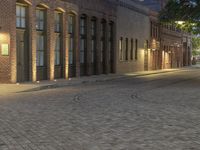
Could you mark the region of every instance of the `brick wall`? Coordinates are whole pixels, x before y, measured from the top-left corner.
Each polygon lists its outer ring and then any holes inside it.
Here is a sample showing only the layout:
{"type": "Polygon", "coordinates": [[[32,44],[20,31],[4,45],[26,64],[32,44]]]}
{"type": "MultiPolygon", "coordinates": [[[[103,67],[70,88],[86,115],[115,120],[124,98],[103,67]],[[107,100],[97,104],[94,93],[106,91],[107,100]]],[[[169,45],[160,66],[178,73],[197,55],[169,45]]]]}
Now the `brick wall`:
{"type": "MultiPolygon", "coordinates": [[[[15,24],[14,20],[14,16],[13,14],[15,10],[13,8],[13,1],[3,0],[1,0],[0,3],[0,8],[1,6],[0,13],[0,28],[1,26],[0,33],[0,44],[8,44],[9,46],[9,55],[7,56],[2,56],[2,53],[0,53],[0,78],[0,82],[8,82],[15,81],[16,74],[16,70],[15,68],[16,64],[16,60],[15,41],[15,31],[13,28],[15,24]]],[[[0,52],[2,51],[1,46],[0,47],[0,52]]]]}
{"type": "MultiPolygon", "coordinates": [[[[95,1],[91,0],[56,0],[20,0],[20,3],[23,3],[27,4],[28,12],[28,20],[27,24],[28,26],[26,30],[28,31],[28,39],[27,39],[29,51],[29,58],[30,56],[28,67],[29,65],[29,81],[37,81],[36,52],[36,38],[37,32],[35,28],[36,24],[36,15],[35,11],[37,6],[39,5],[46,8],[47,16],[47,25],[46,29],[47,43],[47,79],[54,80],[54,53],[55,45],[54,22],[53,18],[54,16],[54,10],[58,9],[63,12],[63,21],[62,23],[63,27],[63,31],[62,36],[63,40],[62,46],[64,50],[65,59],[64,60],[64,77],[68,78],[69,73],[68,71],[69,67],[68,60],[68,44],[67,42],[68,38],[67,21],[67,17],[69,13],[74,13],[76,16],[76,31],[75,35],[76,63],[76,76],[80,76],[79,51],[79,18],[81,14],[86,14],[90,20],[94,15],[98,20],[98,27],[104,17],[108,24],[111,20],[115,23],[116,16],[115,15],[115,6],[111,5],[110,1],[105,1],[99,0],[95,1]]],[[[0,35],[0,44],[5,43],[9,44],[10,51],[9,52],[9,56],[4,56],[0,55],[0,82],[17,82],[17,69],[16,36],[16,0],[0,0],[0,28],[1,26],[0,35]]],[[[91,75],[90,67],[88,64],[88,75],[91,75]]],[[[92,50],[91,49],[90,44],[88,41],[88,51],[92,50]]],[[[88,55],[88,59],[90,59],[91,55],[88,55]]],[[[100,50],[98,42],[98,51],[100,50]]],[[[90,29],[90,26],[87,27],[90,29]]],[[[100,31],[100,27],[98,31],[100,31]]],[[[89,42],[89,35],[88,40],[89,42]]]]}

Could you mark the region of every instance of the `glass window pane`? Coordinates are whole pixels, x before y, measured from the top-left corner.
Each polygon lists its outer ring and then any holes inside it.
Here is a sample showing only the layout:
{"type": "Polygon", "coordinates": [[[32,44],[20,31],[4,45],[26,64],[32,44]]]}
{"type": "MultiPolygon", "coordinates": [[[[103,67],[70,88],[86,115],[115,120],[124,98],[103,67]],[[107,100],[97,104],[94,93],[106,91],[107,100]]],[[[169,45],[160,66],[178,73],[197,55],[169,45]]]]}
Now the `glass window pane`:
{"type": "Polygon", "coordinates": [[[39,20],[40,12],[40,10],[36,10],[36,19],[39,20]]]}
{"type": "Polygon", "coordinates": [[[70,38],[69,41],[69,63],[72,64],[73,64],[73,46],[74,48],[73,43],[73,38],[70,38]]]}
{"type": "Polygon", "coordinates": [[[20,16],[20,6],[16,6],[16,16],[20,16]]]}
{"type": "Polygon", "coordinates": [[[60,37],[58,37],[56,38],[55,51],[55,65],[59,65],[60,63],[60,37]]]}
{"type": "Polygon", "coordinates": [[[16,8],[16,27],[23,28],[25,28],[26,24],[26,7],[25,6],[17,5],[16,8]]]}
{"type": "Polygon", "coordinates": [[[37,61],[37,66],[44,66],[44,36],[42,35],[38,35],[37,38],[37,58],[36,63],[37,61]]]}
{"type": "Polygon", "coordinates": [[[38,67],[39,65],[39,52],[37,52],[37,58],[36,61],[38,67]]]}
{"type": "Polygon", "coordinates": [[[74,16],[69,16],[68,19],[68,31],[69,33],[73,33],[74,20],[74,16]]]}
{"type": "Polygon", "coordinates": [[[44,11],[42,10],[40,10],[39,14],[39,18],[40,20],[44,20],[44,11]]]}
{"type": "Polygon", "coordinates": [[[25,7],[21,6],[21,17],[25,17],[26,14],[25,7]]]}
{"type": "Polygon", "coordinates": [[[21,21],[21,27],[24,28],[25,28],[26,24],[25,22],[25,18],[22,18],[21,21]]]}
{"type": "Polygon", "coordinates": [[[85,40],[83,39],[81,39],[80,43],[80,47],[81,51],[84,51],[84,47],[85,43],[84,44],[85,40]]]}
{"type": "Polygon", "coordinates": [[[70,43],[70,51],[73,51],[73,46],[74,48],[73,43],[73,38],[71,38],[70,43]]]}
{"type": "Polygon", "coordinates": [[[69,64],[73,64],[73,56],[72,52],[69,52],[69,64]]]}
{"type": "Polygon", "coordinates": [[[40,66],[44,66],[44,52],[42,50],[40,53],[40,66]]]}
{"type": "Polygon", "coordinates": [[[42,10],[36,10],[36,29],[43,30],[44,28],[44,11],[42,10]]]}
{"type": "Polygon", "coordinates": [[[61,14],[57,12],[55,12],[55,30],[56,32],[60,32],[61,28],[61,14]]]}
{"type": "Polygon", "coordinates": [[[39,49],[42,50],[44,50],[44,36],[40,36],[40,42],[39,40],[40,45],[39,49]]]}
{"type": "Polygon", "coordinates": [[[19,27],[20,27],[20,18],[16,18],[16,26],[19,27]]]}
{"type": "Polygon", "coordinates": [[[42,30],[44,29],[44,22],[42,21],[40,21],[39,25],[39,29],[42,30]]]}
{"type": "Polygon", "coordinates": [[[59,65],[60,65],[60,52],[58,50],[56,53],[56,64],[59,65]]]}
{"type": "Polygon", "coordinates": [[[55,53],[55,65],[60,65],[60,53],[61,52],[57,51],[55,53]]]}

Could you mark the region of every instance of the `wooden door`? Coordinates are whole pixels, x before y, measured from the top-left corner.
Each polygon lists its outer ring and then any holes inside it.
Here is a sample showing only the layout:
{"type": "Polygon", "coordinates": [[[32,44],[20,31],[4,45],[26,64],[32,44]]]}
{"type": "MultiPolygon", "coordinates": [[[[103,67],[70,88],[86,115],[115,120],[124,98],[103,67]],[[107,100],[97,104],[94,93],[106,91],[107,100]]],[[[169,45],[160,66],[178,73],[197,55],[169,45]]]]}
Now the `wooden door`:
{"type": "Polygon", "coordinates": [[[26,45],[27,45],[25,41],[25,35],[26,35],[24,30],[17,30],[16,42],[17,50],[17,82],[21,82],[28,81],[29,79],[29,65],[28,61],[29,57],[29,53],[28,49],[26,45]]]}

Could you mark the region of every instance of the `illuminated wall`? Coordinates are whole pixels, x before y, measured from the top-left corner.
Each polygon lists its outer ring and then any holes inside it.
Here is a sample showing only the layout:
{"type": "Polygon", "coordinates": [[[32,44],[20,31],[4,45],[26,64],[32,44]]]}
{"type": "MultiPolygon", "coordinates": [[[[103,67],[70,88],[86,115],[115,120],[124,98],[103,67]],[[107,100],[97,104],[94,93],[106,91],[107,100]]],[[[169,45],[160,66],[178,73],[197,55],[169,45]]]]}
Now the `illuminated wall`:
{"type": "Polygon", "coordinates": [[[16,59],[15,40],[15,16],[14,18],[15,10],[15,3],[12,2],[14,1],[2,0],[1,0],[0,5],[1,6],[0,13],[0,82],[15,82],[16,80],[16,59]]]}
{"type": "MultiPolygon", "coordinates": [[[[150,34],[150,23],[149,16],[147,15],[149,10],[143,6],[137,5],[131,1],[121,1],[121,2],[118,7],[117,12],[117,72],[120,73],[124,73],[138,71],[143,71],[144,69],[144,59],[150,57],[144,57],[145,52],[144,51],[144,44],[147,39],[149,42],[150,34]],[[128,38],[128,60],[120,60],[119,45],[119,41],[122,36],[123,40],[123,48],[125,51],[126,45],[125,47],[126,38],[128,38]],[[130,59],[131,44],[131,40],[132,38],[134,42],[133,45],[134,49],[133,54],[133,60],[130,59]],[[138,48],[137,59],[135,59],[135,42],[136,38],[138,42],[138,48]]],[[[149,52],[148,50],[148,54],[149,56],[149,52]]]]}

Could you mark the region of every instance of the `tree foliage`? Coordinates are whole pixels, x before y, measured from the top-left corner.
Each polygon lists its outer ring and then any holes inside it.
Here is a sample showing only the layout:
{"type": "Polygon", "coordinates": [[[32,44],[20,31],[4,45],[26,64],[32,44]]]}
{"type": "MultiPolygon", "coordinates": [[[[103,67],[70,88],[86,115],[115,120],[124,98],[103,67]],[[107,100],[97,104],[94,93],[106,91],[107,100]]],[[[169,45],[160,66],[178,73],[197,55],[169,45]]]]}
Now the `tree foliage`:
{"type": "Polygon", "coordinates": [[[200,55],[200,37],[194,37],[192,38],[193,52],[192,50],[193,56],[200,55]]]}
{"type": "Polygon", "coordinates": [[[200,0],[169,0],[167,4],[164,9],[160,12],[159,18],[161,22],[166,23],[171,23],[176,24],[176,26],[188,32],[192,32],[195,34],[199,34],[200,32],[200,0]],[[178,21],[182,21],[184,23],[179,24],[178,21]]]}

